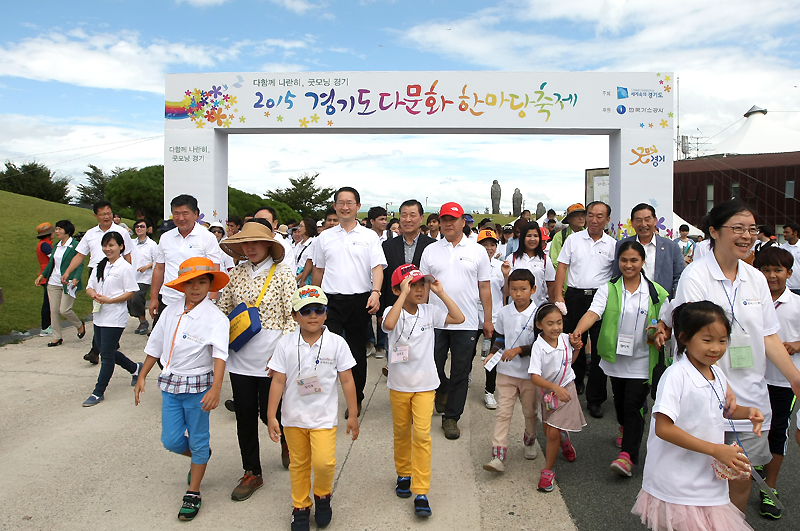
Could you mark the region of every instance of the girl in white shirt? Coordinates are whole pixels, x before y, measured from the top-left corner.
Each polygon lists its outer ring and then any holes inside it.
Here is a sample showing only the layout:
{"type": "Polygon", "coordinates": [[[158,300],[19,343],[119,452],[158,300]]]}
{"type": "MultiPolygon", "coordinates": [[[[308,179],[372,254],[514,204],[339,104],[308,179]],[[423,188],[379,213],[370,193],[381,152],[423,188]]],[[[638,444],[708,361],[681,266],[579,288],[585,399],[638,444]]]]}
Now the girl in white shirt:
{"type": "Polygon", "coordinates": [[[136,384],[141,363],[135,363],[117,350],[119,341],[128,319],[126,302],[132,298],[139,289],[132,266],[124,259],[120,260],[124,247],[124,238],[119,232],[109,231],[102,237],[101,244],[106,257],[101,260],[90,277],[86,291],[89,297],[93,299],[94,331],[100,349],[101,367],[97,382],[93,392],[83,404],[84,407],[94,406],[104,399],[104,393],[113,374],[115,364],[119,365],[132,374],[132,385],[136,384]]]}
{"type": "Polygon", "coordinates": [[[521,230],[519,238],[519,248],[513,252],[510,258],[512,270],[527,268],[533,273],[536,279],[536,290],[533,301],[537,308],[550,299],[549,292],[554,284],[556,272],[552,262],[544,251],[545,243],[541,237],[541,231],[537,222],[533,221],[526,224],[521,230]]]}
{"type": "Polygon", "coordinates": [[[313,267],[312,260],[313,250],[312,245],[318,232],[315,221],[310,218],[303,218],[298,226],[295,230],[295,234],[299,234],[300,240],[294,245],[295,269],[296,278],[298,286],[311,284],[311,275],[313,267]]]}
{"type": "Polygon", "coordinates": [[[731,325],[722,308],[709,301],[682,304],[674,310],[673,319],[678,346],[677,361],[665,371],[659,383],[650,430],[642,489],[632,510],[651,530],[676,529],[692,531],[719,530],[733,531],[753,529],[745,522],[744,514],[729,500],[727,479],[734,475],[749,477],[750,469],[748,458],[741,447],[725,444],[725,426],[733,421],[724,418],[750,420],[755,434],[760,437],[764,415],[757,409],[735,405],[735,398],[724,373],[716,364],[726,353],[731,332],[731,325]]]}

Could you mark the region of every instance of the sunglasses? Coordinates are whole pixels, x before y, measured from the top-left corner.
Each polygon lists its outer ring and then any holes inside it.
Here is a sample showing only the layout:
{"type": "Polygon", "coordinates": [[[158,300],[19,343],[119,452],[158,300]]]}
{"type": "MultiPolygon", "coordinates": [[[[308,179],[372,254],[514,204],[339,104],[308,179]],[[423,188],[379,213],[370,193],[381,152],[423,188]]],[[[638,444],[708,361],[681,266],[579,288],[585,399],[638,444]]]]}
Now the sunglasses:
{"type": "Polygon", "coordinates": [[[143,229],[146,228],[146,225],[136,225],[135,224],[134,229],[141,229],[139,228],[143,229]]]}
{"type": "Polygon", "coordinates": [[[301,316],[306,317],[310,316],[312,312],[319,316],[325,315],[327,311],[327,306],[318,306],[314,307],[307,307],[301,308],[298,312],[301,316]]]}

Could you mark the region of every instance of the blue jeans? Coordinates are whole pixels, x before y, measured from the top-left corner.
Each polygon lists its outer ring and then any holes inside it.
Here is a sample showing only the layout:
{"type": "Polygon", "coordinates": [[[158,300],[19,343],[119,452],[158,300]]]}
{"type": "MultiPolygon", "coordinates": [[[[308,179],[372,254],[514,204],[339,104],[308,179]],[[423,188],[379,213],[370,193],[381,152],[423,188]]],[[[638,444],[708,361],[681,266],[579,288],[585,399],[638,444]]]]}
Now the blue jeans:
{"type": "MultiPolygon", "coordinates": [[[[368,324],[367,341],[368,343],[372,343],[376,345],[376,348],[381,348],[386,350],[387,346],[387,335],[380,326],[377,326],[377,342],[372,326],[372,316],[370,316],[370,320],[368,324]]],[[[377,319],[377,315],[375,318],[377,319]]]]}
{"type": "Polygon", "coordinates": [[[132,374],[136,372],[137,368],[137,364],[129,359],[123,354],[117,350],[120,338],[125,328],[107,327],[101,327],[94,325],[94,336],[97,340],[99,347],[101,362],[101,366],[96,385],[93,393],[95,396],[102,397],[114,372],[115,365],[119,365],[132,374]]]}
{"type": "Polygon", "coordinates": [[[207,391],[200,393],[184,393],[176,394],[162,391],[162,430],[161,441],[166,449],[177,454],[183,454],[187,449],[191,449],[191,463],[200,465],[207,464],[210,454],[209,411],[203,411],[201,402],[207,391]],[[188,432],[188,437],[183,433],[188,432]]]}

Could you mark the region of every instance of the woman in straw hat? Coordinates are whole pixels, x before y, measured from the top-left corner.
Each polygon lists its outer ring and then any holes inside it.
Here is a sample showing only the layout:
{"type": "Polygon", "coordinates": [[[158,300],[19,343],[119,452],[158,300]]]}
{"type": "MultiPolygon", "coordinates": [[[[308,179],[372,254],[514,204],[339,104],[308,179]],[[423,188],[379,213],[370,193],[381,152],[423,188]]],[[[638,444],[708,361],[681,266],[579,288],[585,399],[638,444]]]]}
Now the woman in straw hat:
{"type": "MultiPolygon", "coordinates": [[[[222,251],[241,261],[230,273],[230,282],[218,300],[217,307],[228,315],[241,303],[258,308],[261,330],[237,351],[230,350],[227,367],[230,374],[237,425],[237,431],[244,473],[231,495],[233,500],[242,501],[250,497],[263,483],[258,433],[258,416],[267,425],[267,406],[272,378],[267,373],[267,364],[279,339],[285,334],[295,330],[295,323],[291,315],[291,299],[296,287],[295,275],[290,265],[282,263],[284,249],[280,242],[275,240],[269,221],[257,219],[244,224],[241,232],[221,242],[222,251]]],[[[289,455],[285,439],[281,437],[283,467],[289,467],[289,455]]]]}
{"type": "Polygon", "coordinates": [[[192,520],[197,514],[201,505],[200,486],[210,455],[209,412],[218,405],[227,360],[230,325],[228,319],[208,298],[209,292],[218,292],[228,283],[229,277],[225,272],[215,271],[213,261],[203,257],[192,257],[181,263],[178,278],[164,285],[184,293],[184,300],[167,306],[151,333],[145,351],[147,356],[141,369],[134,393],[136,406],[145,390],[146,377],[158,359],[163,367],[157,383],[162,391],[162,442],[167,450],[191,457],[188,489],[178,516],[179,520],[192,520]]]}

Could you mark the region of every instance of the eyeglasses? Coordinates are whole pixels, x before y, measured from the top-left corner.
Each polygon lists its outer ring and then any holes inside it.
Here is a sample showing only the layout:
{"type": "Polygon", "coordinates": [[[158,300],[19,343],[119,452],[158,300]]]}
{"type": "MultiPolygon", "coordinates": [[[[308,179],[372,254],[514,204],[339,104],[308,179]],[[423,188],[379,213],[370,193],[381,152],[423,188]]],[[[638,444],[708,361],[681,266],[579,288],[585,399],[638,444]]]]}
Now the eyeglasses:
{"type": "Polygon", "coordinates": [[[327,306],[317,306],[313,307],[307,307],[301,308],[298,312],[301,316],[306,317],[310,316],[312,312],[319,316],[325,315],[327,311],[327,306]]]}
{"type": "Polygon", "coordinates": [[[146,225],[136,225],[135,224],[134,229],[145,229],[146,227],[146,225]]]}
{"type": "Polygon", "coordinates": [[[224,234],[224,231],[223,231],[219,229],[214,229],[216,230],[212,230],[209,232],[220,234],[224,234]]]}
{"type": "Polygon", "coordinates": [[[352,201],[337,201],[335,204],[340,207],[345,207],[343,206],[351,207],[355,206],[357,204],[356,202],[351,200],[352,201]]]}
{"type": "Polygon", "coordinates": [[[722,225],[721,227],[731,228],[734,234],[741,235],[747,232],[751,235],[756,235],[760,232],[757,227],[751,227],[747,228],[742,226],[730,226],[722,225]]]}

